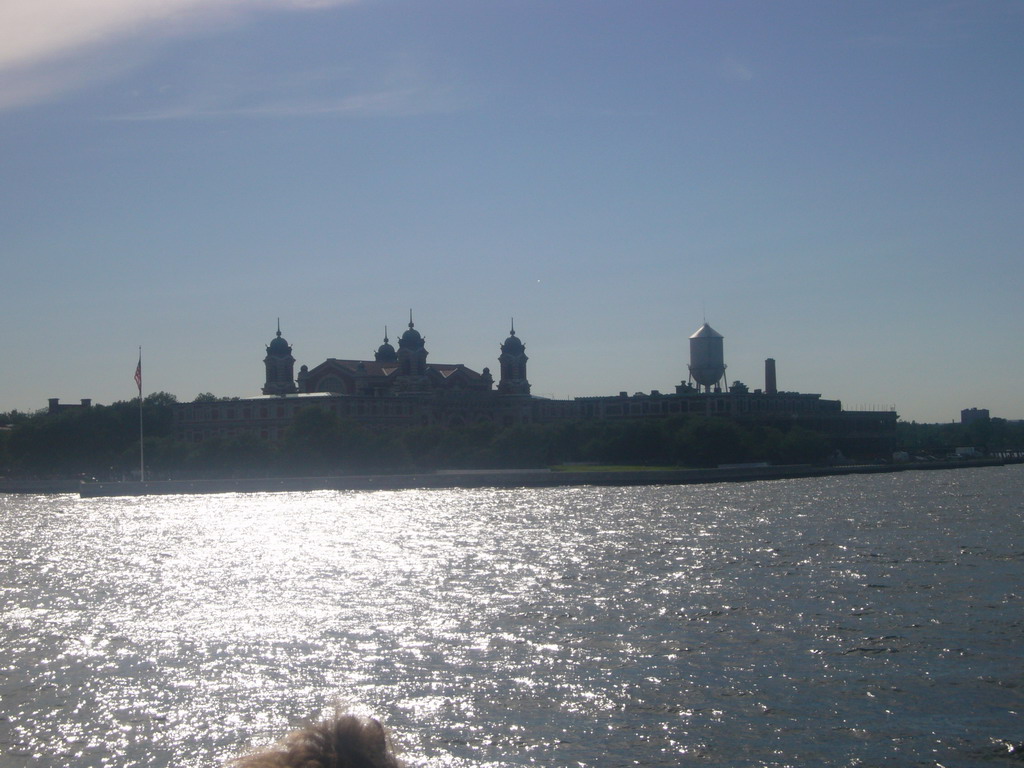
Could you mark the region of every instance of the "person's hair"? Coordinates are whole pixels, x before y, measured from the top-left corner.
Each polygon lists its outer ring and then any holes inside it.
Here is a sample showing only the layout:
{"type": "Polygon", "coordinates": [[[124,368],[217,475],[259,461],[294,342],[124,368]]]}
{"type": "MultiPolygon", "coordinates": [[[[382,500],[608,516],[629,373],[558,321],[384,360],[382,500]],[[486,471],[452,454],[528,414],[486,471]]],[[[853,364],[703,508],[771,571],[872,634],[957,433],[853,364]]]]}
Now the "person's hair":
{"type": "Polygon", "coordinates": [[[384,729],[377,720],[349,715],[340,715],[292,732],[276,745],[241,757],[230,763],[235,768],[402,768],[400,764],[390,751],[384,729]]]}

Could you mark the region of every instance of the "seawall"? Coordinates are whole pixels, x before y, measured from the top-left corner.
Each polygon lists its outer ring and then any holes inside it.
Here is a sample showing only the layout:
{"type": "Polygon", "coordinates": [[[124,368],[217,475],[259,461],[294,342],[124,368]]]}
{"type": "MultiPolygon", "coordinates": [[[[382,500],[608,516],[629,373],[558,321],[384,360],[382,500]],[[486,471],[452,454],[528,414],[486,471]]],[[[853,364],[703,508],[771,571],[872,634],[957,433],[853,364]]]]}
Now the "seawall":
{"type": "Polygon", "coordinates": [[[919,463],[816,467],[808,465],[735,467],[710,469],[591,471],[516,470],[508,471],[451,471],[409,474],[379,474],[284,478],[236,478],[197,480],[167,480],[140,482],[82,482],[78,488],[80,497],[126,496],[184,494],[292,492],[318,490],[382,490],[480,488],[533,488],[595,485],[600,486],[673,485],[765,480],[994,466],[1021,462],[996,460],[974,460],[919,463]]]}

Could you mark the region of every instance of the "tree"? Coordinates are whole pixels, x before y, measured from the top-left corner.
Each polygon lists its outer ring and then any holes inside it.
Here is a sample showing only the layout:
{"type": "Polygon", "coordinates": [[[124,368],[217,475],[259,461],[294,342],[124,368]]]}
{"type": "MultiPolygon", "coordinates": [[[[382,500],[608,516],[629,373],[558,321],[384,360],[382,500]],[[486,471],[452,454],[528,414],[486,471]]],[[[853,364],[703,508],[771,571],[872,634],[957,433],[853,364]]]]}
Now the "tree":
{"type": "Polygon", "coordinates": [[[733,420],[720,417],[703,417],[690,420],[675,434],[673,442],[676,455],[683,463],[706,467],[727,463],[736,463],[746,459],[743,430],[733,420]]]}
{"type": "Polygon", "coordinates": [[[755,425],[747,431],[744,437],[745,452],[748,460],[753,461],[778,461],[781,456],[781,447],[784,437],[782,431],[775,427],[760,425],[755,425]]]}
{"type": "MultiPolygon", "coordinates": [[[[86,474],[97,477],[115,476],[138,466],[139,434],[139,399],[120,401],[110,405],[68,410],[52,414],[44,411],[14,423],[7,437],[7,466],[12,471],[28,474],[54,474],[69,475],[86,474]]],[[[172,434],[174,396],[164,392],[158,392],[145,397],[142,409],[146,438],[166,438],[172,434]]]]}
{"type": "Polygon", "coordinates": [[[798,426],[793,426],[783,437],[780,447],[780,452],[782,460],[787,463],[818,463],[824,461],[831,452],[832,448],[827,439],[819,433],[808,430],[798,426]]]}
{"type": "Polygon", "coordinates": [[[0,428],[0,475],[6,475],[10,470],[11,461],[7,446],[10,430],[5,427],[0,428]]]}
{"type": "Polygon", "coordinates": [[[615,425],[605,445],[605,454],[600,460],[610,463],[619,464],[636,464],[647,465],[667,462],[669,454],[666,436],[660,423],[652,420],[638,420],[615,425]]]}

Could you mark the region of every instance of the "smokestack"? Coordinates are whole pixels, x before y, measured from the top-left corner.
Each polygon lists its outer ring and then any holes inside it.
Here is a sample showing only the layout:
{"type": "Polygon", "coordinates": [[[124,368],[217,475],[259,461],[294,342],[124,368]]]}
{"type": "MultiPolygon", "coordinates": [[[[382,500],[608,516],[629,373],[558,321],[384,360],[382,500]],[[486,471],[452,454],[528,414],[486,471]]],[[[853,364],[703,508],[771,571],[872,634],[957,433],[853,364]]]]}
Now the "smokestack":
{"type": "Polygon", "coordinates": [[[765,360],[765,390],[766,394],[773,395],[777,394],[776,370],[775,361],[772,357],[765,360]]]}

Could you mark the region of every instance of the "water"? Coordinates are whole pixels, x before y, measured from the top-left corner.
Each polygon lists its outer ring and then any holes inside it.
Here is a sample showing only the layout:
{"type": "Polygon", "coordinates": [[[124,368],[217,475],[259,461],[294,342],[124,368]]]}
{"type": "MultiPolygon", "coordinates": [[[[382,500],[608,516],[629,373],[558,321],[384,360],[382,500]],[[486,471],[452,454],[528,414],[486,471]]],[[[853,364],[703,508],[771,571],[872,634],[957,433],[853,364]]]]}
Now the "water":
{"type": "Polygon", "coordinates": [[[409,766],[943,766],[947,768],[1022,764],[1024,698],[1024,467],[1010,467],[704,486],[519,490],[344,492],[81,500],[71,496],[0,497],[0,766],[216,766],[250,746],[269,743],[299,722],[340,708],[381,718],[409,766]]]}

